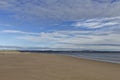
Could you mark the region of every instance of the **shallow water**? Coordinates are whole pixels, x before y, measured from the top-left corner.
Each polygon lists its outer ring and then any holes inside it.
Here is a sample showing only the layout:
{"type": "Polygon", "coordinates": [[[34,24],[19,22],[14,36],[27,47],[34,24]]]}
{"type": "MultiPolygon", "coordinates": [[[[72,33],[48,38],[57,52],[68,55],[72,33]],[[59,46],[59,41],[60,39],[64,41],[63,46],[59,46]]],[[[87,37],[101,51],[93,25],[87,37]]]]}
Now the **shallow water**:
{"type": "Polygon", "coordinates": [[[73,54],[72,56],[84,58],[95,60],[102,61],[115,63],[119,63],[120,65],[120,53],[83,53],[79,54],[81,53],[75,53],[77,54],[73,54]]]}
{"type": "Polygon", "coordinates": [[[107,62],[118,63],[120,64],[120,53],[55,53],[57,54],[66,55],[75,57],[89,59],[94,60],[107,62]]]}

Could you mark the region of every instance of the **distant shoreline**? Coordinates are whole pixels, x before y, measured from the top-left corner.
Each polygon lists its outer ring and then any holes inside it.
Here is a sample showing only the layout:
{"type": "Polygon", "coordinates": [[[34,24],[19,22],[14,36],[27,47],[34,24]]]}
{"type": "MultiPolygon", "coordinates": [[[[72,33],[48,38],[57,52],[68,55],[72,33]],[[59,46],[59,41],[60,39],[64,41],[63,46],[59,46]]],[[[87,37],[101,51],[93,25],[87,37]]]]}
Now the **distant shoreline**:
{"type": "Polygon", "coordinates": [[[70,50],[72,51],[68,50],[69,51],[64,51],[60,50],[62,51],[56,50],[0,50],[0,52],[3,51],[9,51],[7,52],[11,51],[16,52],[14,51],[21,52],[33,52],[38,53],[43,52],[47,53],[45,52],[49,53],[58,52],[76,52],[89,53],[120,53],[120,51],[100,51],[92,50],[88,50],[74,51],[70,50]]]}

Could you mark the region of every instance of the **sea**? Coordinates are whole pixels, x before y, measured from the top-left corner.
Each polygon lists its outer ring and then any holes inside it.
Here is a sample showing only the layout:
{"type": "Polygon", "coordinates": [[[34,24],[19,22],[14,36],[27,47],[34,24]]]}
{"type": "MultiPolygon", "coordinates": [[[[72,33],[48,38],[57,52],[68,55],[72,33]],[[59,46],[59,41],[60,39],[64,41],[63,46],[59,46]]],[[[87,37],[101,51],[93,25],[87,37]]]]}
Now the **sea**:
{"type": "Polygon", "coordinates": [[[53,53],[56,54],[62,55],[75,57],[80,58],[93,60],[107,62],[120,64],[120,53],[83,53],[79,52],[81,53],[77,52],[69,52],[71,53],[67,52],[68,53],[64,52],[61,52],[57,53],[53,53]]]}

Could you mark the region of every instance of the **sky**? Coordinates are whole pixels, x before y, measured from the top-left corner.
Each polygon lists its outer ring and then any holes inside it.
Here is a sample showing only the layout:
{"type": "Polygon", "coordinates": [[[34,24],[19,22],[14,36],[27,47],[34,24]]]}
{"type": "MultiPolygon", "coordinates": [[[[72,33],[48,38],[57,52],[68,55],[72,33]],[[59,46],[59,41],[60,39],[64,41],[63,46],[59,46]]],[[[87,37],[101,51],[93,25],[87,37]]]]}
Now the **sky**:
{"type": "Polygon", "coordinates": [[[30,47],[34,47],[39,48],[37,47],[43,48],[60,49],[81,50],[112,50],[116,51],[120,50],[120,0],[0,0],[0,46],[11,46],[30,47]]]}

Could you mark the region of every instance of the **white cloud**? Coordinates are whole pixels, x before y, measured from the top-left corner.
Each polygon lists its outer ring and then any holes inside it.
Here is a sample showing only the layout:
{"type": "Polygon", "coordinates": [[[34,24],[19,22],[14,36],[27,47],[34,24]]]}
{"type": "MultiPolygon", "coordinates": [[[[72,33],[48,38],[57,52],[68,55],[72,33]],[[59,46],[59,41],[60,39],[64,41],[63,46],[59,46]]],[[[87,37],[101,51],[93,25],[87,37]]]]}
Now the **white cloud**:
{"type": "Polygon", "coordinates": [[[82,21],[78,21],[72,24],[72,26],[81,27],[95,28],[107,27],[116,26],[120,26],[120,17],[119,16],[117,17],[105,18],[101,18],[89,19],[82,21]]]}
{"type": "Polygon", "coordinates": [[[97,22],[91,22],[87,23],[81,22],[83,23],[80,22],[75,23],[73,26],[79,27],[83,27],[94,28],[98,28],[102,26],[97,26],[101,24],[102,23],[97,22]]]}
{"type": "Polygon", "coordinates": [[[27,32],[16,30],[4,30],[0,31],[0,32],[5,33],[11,33],[18,34],[22,34],[35,35],[39,35],[40,33],[27,32]]]}

